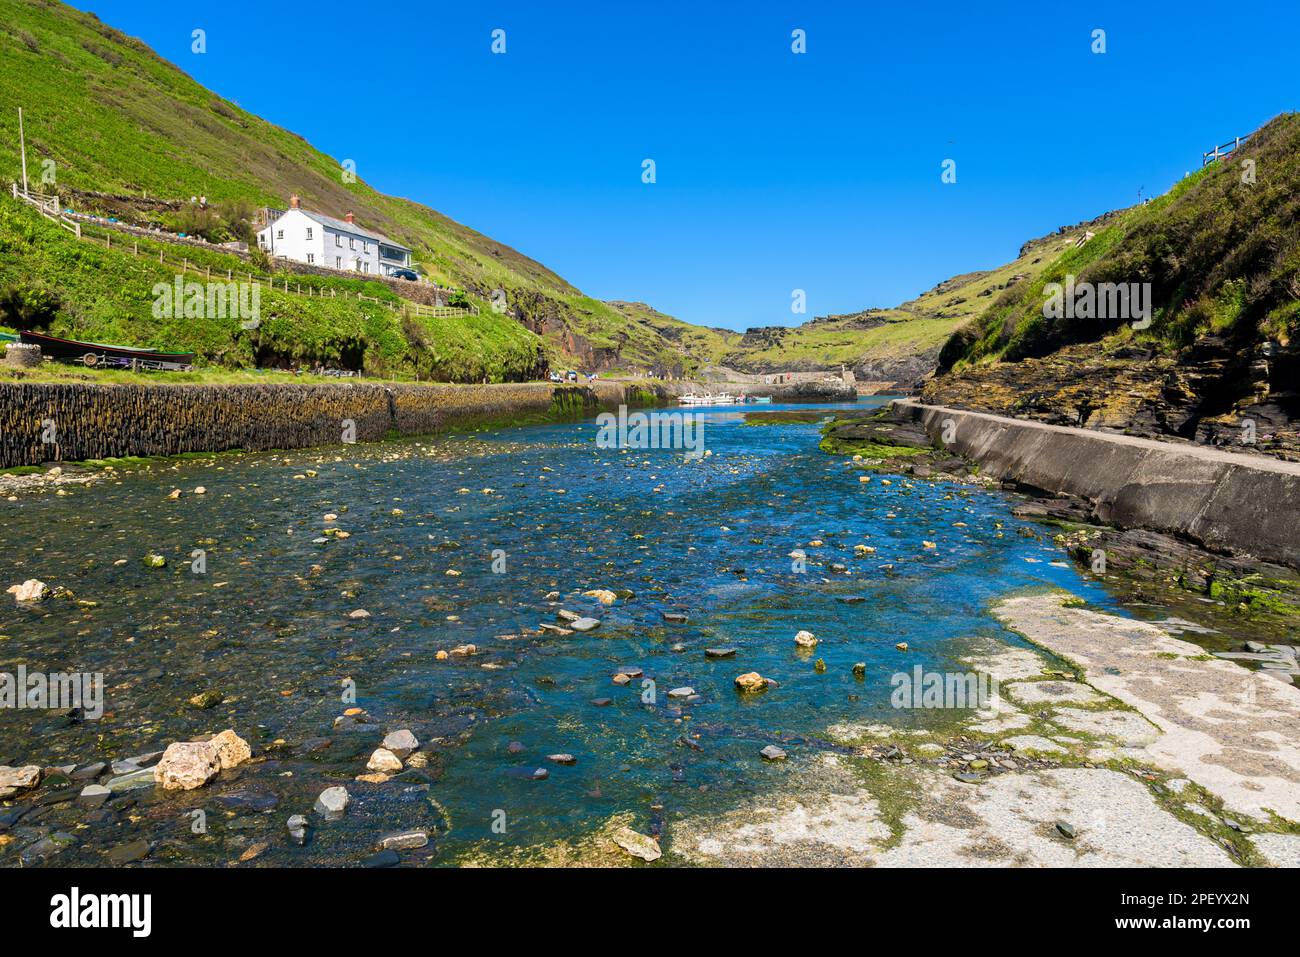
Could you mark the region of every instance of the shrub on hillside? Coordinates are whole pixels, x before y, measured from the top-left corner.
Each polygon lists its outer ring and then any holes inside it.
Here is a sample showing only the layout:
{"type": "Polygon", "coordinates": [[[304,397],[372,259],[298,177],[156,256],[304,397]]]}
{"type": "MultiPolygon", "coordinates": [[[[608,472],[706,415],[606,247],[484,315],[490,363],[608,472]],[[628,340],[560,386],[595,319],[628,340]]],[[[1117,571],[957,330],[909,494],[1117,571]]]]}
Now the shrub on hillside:
{"type": "Polygon", "coordinates": [[[0,324],[23,331],[34,331],[46,329],[57,315],[61,305],[59,297],[50,290],[36,286],[12,285],[0,290],[0,324]]]}

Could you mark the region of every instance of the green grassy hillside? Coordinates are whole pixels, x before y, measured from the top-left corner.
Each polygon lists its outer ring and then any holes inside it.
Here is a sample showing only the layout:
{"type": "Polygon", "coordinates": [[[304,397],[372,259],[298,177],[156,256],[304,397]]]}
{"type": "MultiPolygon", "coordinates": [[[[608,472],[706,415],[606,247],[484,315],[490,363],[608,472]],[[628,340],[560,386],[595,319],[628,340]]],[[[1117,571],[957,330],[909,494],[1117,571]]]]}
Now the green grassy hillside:
{"type": "Polygon", "coordinates": [[[806,370],[837,369],[842,365],[855,370],[860,379],[894,381],[907,386],[933,369],[944,344],[956,330],[974,320],[1003,292],[1032,282],[1055,257],[1071,246],[1083,229],[1080,225],[1025,244],[1016,260],[996,269],[964,274],[943,282],[914,299],[892,309],[874,309],[847,315],[822,317],[792,328],[770,327],[752,330],[721,358],[724,364],[750,373],[771,369],[806,370]]]}
{"type": "Polygon", "coordinates": [[[1173,189],[1149,203],[1124,211],[1099,228],[1085,246],[1067,248],[1032,281],[1005,293],[945,349],[945,367],[1045,356],[1069,345],[1113,337],[1171,354],[1207,336],[1220,337],[1243,349],[1269,339],[1286,346],[1300,323],[1300,114],[1283,114],[1253,134],[1230,160],[1217,162],[1180,181],[1173,189]],[[1045,318],[1046,283],[1063,283],[1068,274],[1079,283],[1150,283],[1154,309],[1150,328],[1135,331],[1123,318],[1045,318]],[[1246,161],[1253,163],[1253,182],[1248,181],[1246,161]]]}
{"type": "MultiPolygon", "coordinates": [[[[240,234],[239,217],[262,205],[283,208],[290,193],[299,193],[305,206],[337,217],[354,210],[359,223],[409,245],[426,274],[440,283],[466,290],[481,316],[468,327],[440,326],[413,333],[401,349],[391,330],[376,339],[376,353],[397,370],[450,369],[446,363],[417,355],[422,334],[440,338],[445,348],[458,338],[466,359],[464,374],[498,375],[520,368],[519,355],[540,347],[553,364],[598,367],[668,368],[683,362],[677,343],[662,341],[606,303],[588,297],[536,261],[418,203],[381,194],[359,179],[346,183],[339,160],[326,156],[295,134],[264,121],[205,88],[140,42],[81,12],[53,0],[0,0],[0,178],[20,178],[16,105],[25,109],[29,176],[36,180],[50,167],[58,183],[39,187],[48,192],[79,190],[161,201],[207,196],[217,228],[240,234]],[[485,303],[497,288],[506,290],[508,316],[493,315],[485,303]],[[508,326],[509,320],[528,334],[520,336],[508,326]]],[[[69,284],[58,273],[33,268],[32,282],[51,284],[70,314],[65,320],[85,333],[140,343],[164,331],[139,324],[138,298],[119,294],[115,258],[107,257],[99,285],[90,273],[69,284]]],[[[357,335],[369,319],[317,317],[334,340],[357,335]]],[[[211,358],[242,359],[242,347],[216,338],[207,351],[211,358]]],[[[12,242],[18,218],[9,214],[9,236],[12,242]]],[[[61,256],[46,245],[36,256],[61,256]]],[[[189,213],[159,213],[163,221],[189,213]]]]}

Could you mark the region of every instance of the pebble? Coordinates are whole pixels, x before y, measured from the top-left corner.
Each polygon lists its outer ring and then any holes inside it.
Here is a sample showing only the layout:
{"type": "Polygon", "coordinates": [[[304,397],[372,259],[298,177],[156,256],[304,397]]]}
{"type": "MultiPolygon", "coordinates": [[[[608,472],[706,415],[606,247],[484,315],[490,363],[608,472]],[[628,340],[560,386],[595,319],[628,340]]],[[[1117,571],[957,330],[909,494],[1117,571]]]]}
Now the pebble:
{"type": "Polygon", "coordinates": [[[563,765],[573,765],[577,763],[576,757],[571,754],[565,753],[547,754],[547,760],[563,765]]]}
{"type": "Polygon", "coordinates": [[[1056,830],[1064,837],[1070,840],[1074,839],[1076,835],[1075,828],[1067,822],[1061,821],[1056,821],[1055,826],[1056,830]]]}
{"type": "Polygon", "coordinates": [[[733,647],[718,647],[714,648],[706,648],[704,653],[707,658],[713,658],[717,659],[733,657],[736,653],[737,649],[733,647]]]}
{"type": "Polygon", "coordinates": [[[665,622],[677,624],[684,624],[688,622],[688,617],[686,614],[673,612],[663,612],[662,617],[665,622]]]}
{"type": "Polygon", "coordinates": [[[109,863],[115,865],[130,863],[140,860],[147,856],[150,851],[150,846],[148,841],[142,838],[113,848],[107,852],[106,858],[109,863]]]}
{"type": "Polygon", "coordinates": [[[579,632],[589,632],[599,627],[600,623],[598,619],[588,617],[584,617],[576,620],[571,623],[573,630],[579,632]]]}
{"type": "Polygon", "coordinates": [[[291,839],[295,843],[300,846],[304,846],[310,838],[310,825],[306,815],[296,814],[289,817],[287,823],[287,829],[291,839]]]}
{"type": "Polygon", "coordinates": [[[768,745],[762,749],[760,753],[763,758],[770,761],[780,761],[787,759],[787,753],[782,749],[775,745],[768,745]]]}
{"type": "Polygon", "coordinates": [[[106,802],[113,792],[107,787],[95,784],[91,784],[82,789],[78,797],[78,803],[89,808],[97,808],[106,802]]]}

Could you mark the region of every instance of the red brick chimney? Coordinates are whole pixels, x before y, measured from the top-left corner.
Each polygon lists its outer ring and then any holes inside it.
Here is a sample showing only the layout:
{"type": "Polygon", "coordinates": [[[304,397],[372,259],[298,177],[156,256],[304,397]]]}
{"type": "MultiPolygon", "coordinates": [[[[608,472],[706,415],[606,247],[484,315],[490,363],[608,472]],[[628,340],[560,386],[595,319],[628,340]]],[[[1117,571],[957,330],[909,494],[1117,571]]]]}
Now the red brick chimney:
{"type": "Polygon", "coordinates": [[[290,209],[300,209],[300,197],[295,193],[290,196],[289,201],[290,209]]]}
{"type": "Polygon", "coordinates": [[[348,211],[344,218],[346,222],[350,224],[354,223],[354,214],[352,211],[348,211]]]}

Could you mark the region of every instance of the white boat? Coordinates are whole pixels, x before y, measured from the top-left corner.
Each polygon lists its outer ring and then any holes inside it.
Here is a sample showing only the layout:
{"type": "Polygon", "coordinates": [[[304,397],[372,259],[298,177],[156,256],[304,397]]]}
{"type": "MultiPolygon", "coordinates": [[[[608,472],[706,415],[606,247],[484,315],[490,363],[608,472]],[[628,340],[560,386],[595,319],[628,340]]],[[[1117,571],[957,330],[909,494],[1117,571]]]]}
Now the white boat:
{"type": "Polygon", "coordinates": [[[681,395],[678,400],[680,405],[703,406],[711,406],[737,404],[738,400],[736,396],[727,393],[711,394],[692,394],[681,395]]]}

